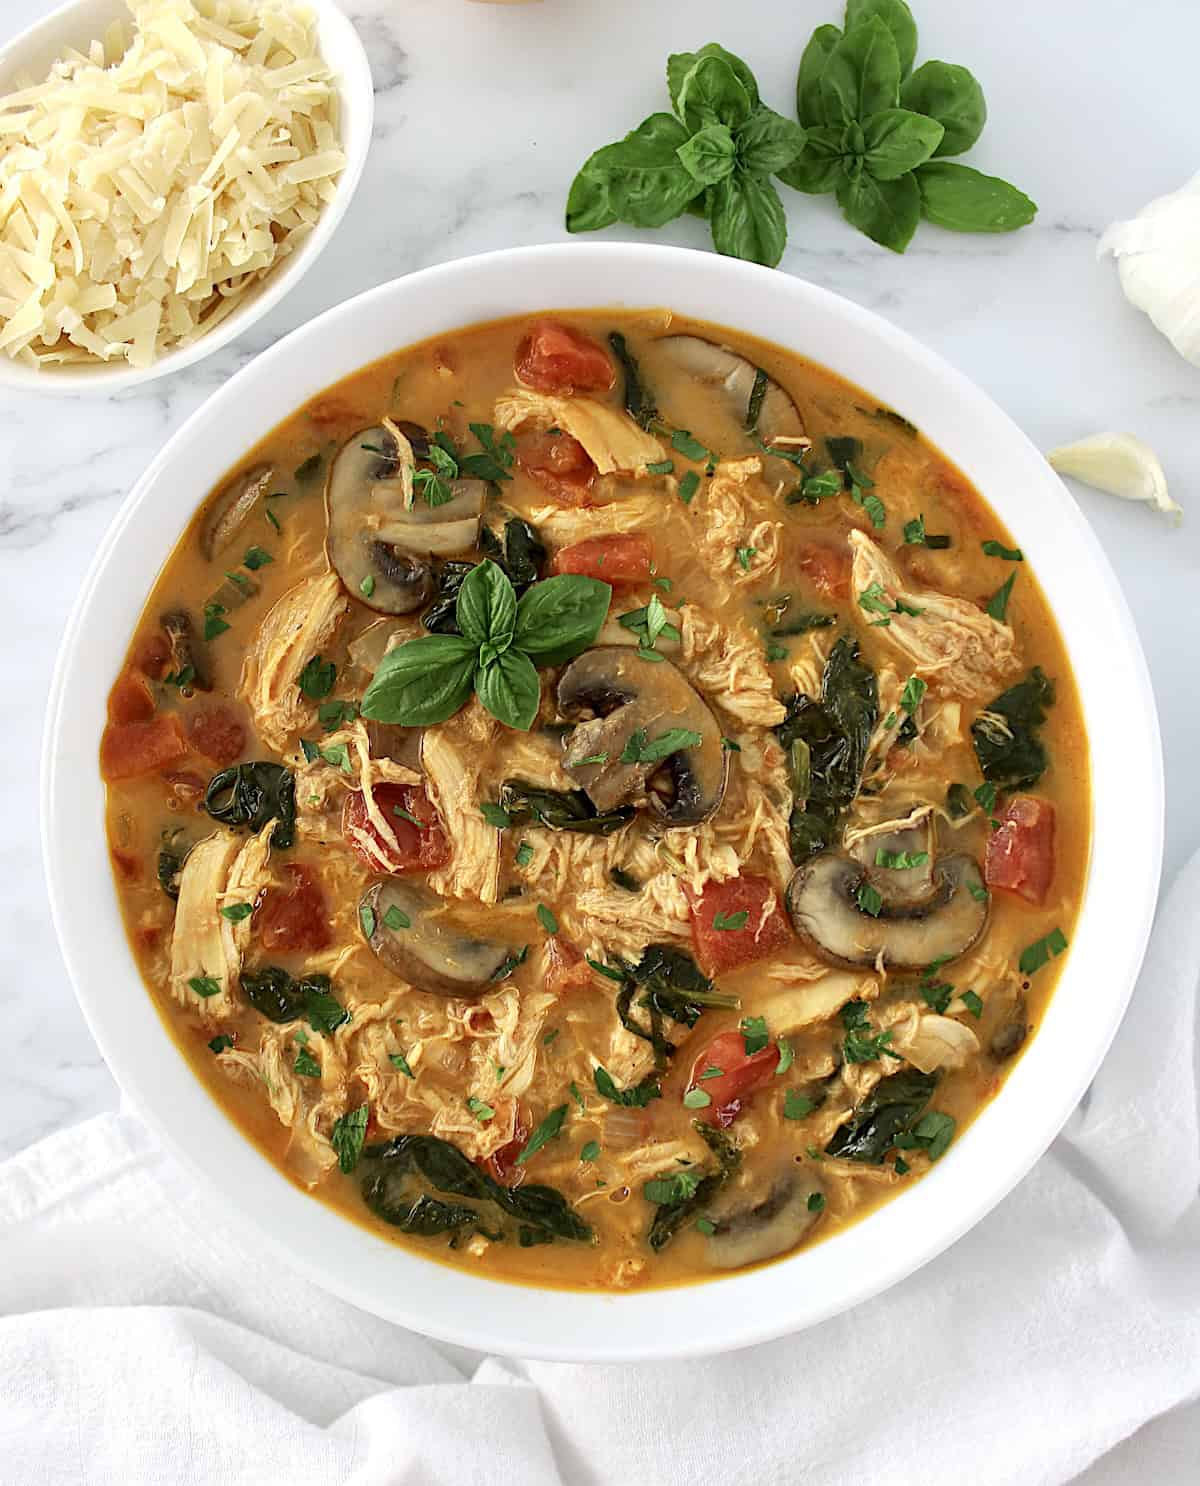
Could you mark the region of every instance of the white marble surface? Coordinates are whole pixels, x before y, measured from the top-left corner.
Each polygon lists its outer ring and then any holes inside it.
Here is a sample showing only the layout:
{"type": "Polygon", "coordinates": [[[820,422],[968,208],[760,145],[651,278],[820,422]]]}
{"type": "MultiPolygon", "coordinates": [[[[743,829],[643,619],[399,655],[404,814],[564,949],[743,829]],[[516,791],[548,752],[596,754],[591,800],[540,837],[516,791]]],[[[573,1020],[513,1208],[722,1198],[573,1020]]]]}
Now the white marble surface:
{"type": "MultiPolygon", "coordinates": [[[[117,1102],[117,1091],[76,1008],[49,922],[39,858],[36,778],[45,690],[67,612],[100,536],[148,459],[218,384],[273,341],[334,303],[400,273],[489,248],[559,239],[565,190],[583,157],[665,103],[660,68],[667,54],[717,39],[754,65],[767,101],[788,111],[799,52],[814,25],[839,18],[833,0],[554,0],[515,9],[450,0],[345,0],[370,52],[378,97],[375,144],[358,197],[321,262],[285,303],[237,344],[174,378],[102,402],[4,394],[0,406],[0,627],[5,662],[0,704],[6,763],[0,773],[0,1010],[5,1056],[0,1088],[0,1157],[117,1102]]],[[[913,0],[922,26],[921,54],[969,64],[986,88],[992,119],[971,163],[1007,175],[1041,203],[1037,224],[1011,237],[961,237],[924,226],[903,259],[875,247],[840,221],[828,202],[788,194],[791,241],[782,270],[807,277],[889,317],[946,355],[1002,404],[1042,448],[1106,428],[1131,429],[1157,448],[1189,520],[1177,531],[1149,512],[1085,491],[1079,497],[1125,587],[1154,676],[1167,755],[1167,872],[1200,842],[1200,713],[1194,652],[1200,570],[1200,370],[1187,366],[1119,294],[1113,265],[1095,263],[1094,248],[1104,224],[1181,183],[1200,166],[1191,117],[1200,10],[1191,0],[1011,0],[1003,7],[950,0],[913,0]]],[[[5,39],[59,0],[3,0],[0,33],[5,39]]],[[[705,226],[690,218],[663,231],[663,240],[706,247],[705,226]]],[[[1113,698],[1112,727],[1120,728],[1121,698],[1113,698]]]]}

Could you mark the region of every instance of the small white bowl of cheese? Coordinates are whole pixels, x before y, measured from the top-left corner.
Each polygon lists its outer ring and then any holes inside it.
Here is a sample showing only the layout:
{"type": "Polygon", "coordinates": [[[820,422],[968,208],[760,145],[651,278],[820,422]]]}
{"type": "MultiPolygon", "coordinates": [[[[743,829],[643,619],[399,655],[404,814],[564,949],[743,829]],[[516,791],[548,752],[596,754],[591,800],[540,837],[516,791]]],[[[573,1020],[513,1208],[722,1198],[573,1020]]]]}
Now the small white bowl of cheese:
{"type": "Polygon", "coordinates": [[[52,393],[113,393],[184,368],[232,341],[273,308],[312,266],[344,215],[360,179],[371,138],[375,105],[369,64],[357,32],[333,0],[74,0],[0,48],[0,385],[52,393]]]}

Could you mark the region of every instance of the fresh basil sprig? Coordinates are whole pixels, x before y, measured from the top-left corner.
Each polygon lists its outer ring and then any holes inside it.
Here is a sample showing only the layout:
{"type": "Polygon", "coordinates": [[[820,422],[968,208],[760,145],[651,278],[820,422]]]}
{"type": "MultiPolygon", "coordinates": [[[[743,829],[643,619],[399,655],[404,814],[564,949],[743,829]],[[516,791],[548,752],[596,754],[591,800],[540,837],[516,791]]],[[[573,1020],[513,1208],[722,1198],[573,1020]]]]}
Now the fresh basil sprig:
{"type": "Polygon", "coordinates": [[[1037,212],[1034,202],[1007,182],[945,159],[971,148],[987,120],[981,85],[966,68],[933,60],[912,71],[918,42],[915,22],[905,0],[848,0],[843,31],[829,24],[816,28],[802,57],[797,82],[797,112],[807,136],[799,157],[779,173],[784,182],[808,194],[834,193],[846,219],[874,241],[903,253],[922,218],[953,231],[1006,232],[1030,223],[1037,212]]]}
{"type": "Polygon", "coordinates": [[[806,130],[762,104],[754,75],[744,61],[711,42],[698,52],[674,54],[667,61],[667,83],[674,114],[654,113],[622,140],[598,150],[587,160],[574,181],[567,201],[566,226],[572,232],[597,230],[619,221],[638,227],[659,228],[690,209],[709,219],[715,248],[723,254],[774,266],[780,261],[787,238],[785,211],[771,176],[785,170],[801,154],[806,130]]]}
{"type": "Polygon", "coordinates": [[[432,634],[412,640],[386,653],[364,696],[360,715],[380,722],[410,726],[429,726],[446,720],[465,704],[473,690],[490,713],[509,727],[527,731],[537,714],[541,692],[536,666],[560,664],[584,651],[594,640],[608,612],[612,588],[605,582],[577,575],[562,575],[532,584],[518,601],[510,578],[494,563],[487,559],[472,569],[459,588],[455,613],[460,634],[432,634]]]}

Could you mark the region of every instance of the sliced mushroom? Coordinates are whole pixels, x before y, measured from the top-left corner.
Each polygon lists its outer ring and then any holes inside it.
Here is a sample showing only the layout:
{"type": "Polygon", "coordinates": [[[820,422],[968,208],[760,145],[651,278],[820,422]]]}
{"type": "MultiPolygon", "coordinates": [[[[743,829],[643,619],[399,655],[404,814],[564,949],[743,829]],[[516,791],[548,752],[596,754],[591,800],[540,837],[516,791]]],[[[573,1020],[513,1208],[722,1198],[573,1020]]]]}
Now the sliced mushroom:
{"type": "MultiPolygon", "coordinates": [[[[182,610],[165,611],[160,617],[160,624],[167,637],[170,648],[169,673],[178,679],[190,672],[190,678],[185,684],[193,690],[211,691],[212,683],[207,661],[195,636],[191,619],[187,612],[182,610]]],[[[181,689],[185,683],[180,681],[181,689]]]]}
{"type": "Polygon", "coordinates": [[[934,892],[934,848],[932,812],[927,812],[922,819],[912,824],[905,822],[890,822],[864,832],[847,849],[848,855],[863,867],[866,880],[883,898],[896,906],[917,905],[928,901],[934,892]],[[916,861],[912,866],[887,866],[888,861],[916,861]]]}
{"type": "Polygon", "coordinates": [[[651,794],[651,806],[671,825],[697,824],[715,814],[725,792],[728,756],[722,745],[721,730],[709,707],[671,661],[651,665],[623,646],[595,647],[570,664],[560,680],[557,694],[559,711],[570,720],[590,710],[595,716],[578,724],[565,742],[564,769],[575,778],[602,815],[640,793],[651,776],[664,769],[674,784],[669,802],[651,794]],[[699,737],[699,742],[678,749],[665,758],[652,756],[654,743],[677,729],[699,737]],[[648,762],[639,755],[648,747],[652,753],[648,762]]]}
{"type": "Polygon", "coordinates": [[[414,987],[442,996],[472,997],[502,977],[519,962],[512,945],[481,938],[460,926],[441,898],[422,887],[395,879],[375,883],[361,899],[360,916],[371,949],[387,968],[414,987]]]}
{"type": "Polygon", "coordinates": [[[751,1171],[724,1189],[705,1214],[716,1227],[705,1247],[709,1263],[716,1268],[733,1269],[765,1261],[795,1248],[818,1224],[826,1202],[822,1183],[811,1172],[790,1160],[770,1166],[762,1174],[751,1171]]]}
{"type": "Polygon", "coordinates": [[[274,466],[263,464],[254,467],[236,478],[218,500],[204,522],[200,538],[201,552],[210,562],[233,541],[239,531],[250,518],[266,495],[275,473],[274,466]]]}
{"type": "Polygon", "coordinates": [[[788,909],[797,932],[827,960],[843,966],[872,966],[881,961],[890,969],[911,970],[959,958],[976,943],[987,924],[989,901],[978,864],[968,855],[944,856],[933,865],[929,896],[915,901],[886,896],[877,888],[878,914],[871,914],[862,904],[873,905],[876,900],[862,866],[842,855],[826,851],[797,870],[788,888],[788,909]]]}
{"type": "Polygon", "coordinates": [[[676,367],[695,379],[720,389],[732,417],[749,433],[756,433],[764,443],[782,442],[792,448],[808,446],[803,420],[791,396],[763,371],[745,358],[726,347],[696,336],[680,335],[664,338],[654,343],[676,367]]]}
{"type": "Polygon", "coordinates": [[[405,424],[404,429],[390,422],[358,431],[347,440],[331,465],[326,488],[329,558],[348,591],[370,607],[384,613],[409,613],[425,605],[437,587],[429,557],[467,551],[475,545],[487,487],[481,480],[450,481],[451,499],[435,507],[413,493],[417,457],[410,433],[417,439],[417,448],[429,451],[419,430],[405,424]]]}

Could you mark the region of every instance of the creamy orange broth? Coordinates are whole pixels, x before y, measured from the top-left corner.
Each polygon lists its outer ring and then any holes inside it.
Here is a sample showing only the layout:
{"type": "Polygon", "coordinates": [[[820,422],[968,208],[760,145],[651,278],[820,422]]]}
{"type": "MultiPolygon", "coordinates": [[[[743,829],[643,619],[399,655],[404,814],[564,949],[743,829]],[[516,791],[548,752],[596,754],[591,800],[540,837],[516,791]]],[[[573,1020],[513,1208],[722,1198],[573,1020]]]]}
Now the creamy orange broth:
{"type": "MultiPolygon", "coordinates": [[[[254,913],[227,931],[244,939],[241,969],[323,970],[351,1020],[327,1036],[301,1019],[280,1026],[250,1008],[232,976],[227,994],[206,999],[170,982],[174,906],[155,878],[164,839],[182,849],[220,831],[197,795],[220,765],[196,750],[108,786],[108,827],[122,912],[149,994],[198,1077],[262,1152],[303,1189],[422,1254],[493,1277],[539,1285],[603,1288],[672,1284],[714,1277],[714,1237],[744,1189],[750,1206],[763,1197],[764,1170],[794,1170],[820,1198],[798,1241],[817,1242],[901,1192],[930,1166],[928,1139],[889,1149],[880,1165],[840,1159],[824,1151],[859,1099],[912,1065],[885,1050],[903,1044],[901,1019],[875,1058],[844,1064],[847,1025],[840,1011],[784,1029],[781,1008],[838,973],[812,944],[793,936],[765,957],[714,977],[738,1006],[705,1009],[694,1026],[663,1023],[678,1052],[655,1072],[652,1047],[621,1032],[613,1006],[619,984],[585,968],[556,996],[545,995],[547,930],[536,906],[550,909],[561,939],[601,960],[637,960],[635,913],[595,911],[613,865],[678,902],[677,877],[695,886],[731,873],[764,880],[781,904],[792,867],[780,859],[778,826],[790,809],[788,763],[771,727],[744,714],[805,687],[839,635],[853,635],[878,682],[921,674],[847,580],[850,531],[873,537],[911,585],[983,604],[1016,572],[1007,613],[1018,663],[982,695],[963,700],[929,671],[916,742],[890,743],[843,824],[888,819],[888,798],[944,806],[948,785],[982,782],[967,727],[994,696],[1039,666],[1057,687],[1041,736],[1050,764],[1027,794],[1054,807],[1054,871],[1043,904],[993,888],[986,933],[967,953],[924,979],[954,986],[944,1011],[978,1043],[961,1067],[942,1067],[924,1111],[952,1117],[957,1136],[999,1087],[1014,1058],[992,1053],[1041,1020],[1063,959],[1022,975],[1020,952],[1058,929],[1069,940],[1083,890],[1090,829],[1087,746],[1078,697],[1057,627],[1029,565],[984,554],[982,541],[1017,545],[965,476],[867,393],[781,348],[662,311],[577,311],[558,318],[602,343],[622,331],[667,424],[659,438],[671,475],[598,477],[587,509],[561,506],[517,463],[493,500],[535,524],[551,554],[596,530],[621,532],[627,511],[652,541],[656,579],[614,586],[613,616],[639,608],[657,593],[670,610],[701,610],[714,640],[681,665],[737,750],[722,806],[709,824],[670,830],[643,808],[615,836],[569,836],[526,824],[501,832],[495,903],[462,892],[456,914],[529,954],[508,978],[472,998],[449,999],[410,987],[377,959],[363,939],[359,898],[379,876],[345,845],[341,809],[358,776],[302,758],[300,738],[324,747],[330,737],[307,698],[285,749],[273,750],[254,735],[259,720],[238,688],[269,611],[292,587],[327,570],[323,482],[334,450],[383,414],[451,434],[459,449],[478,449],[467,424],[493,422],[496,399],[514,386],[513,357],[528,320],[491,322],[400,351],[330,388],[263,437],[201,508],[156,581],[131,644],[127,669],[160,670],[145,683],[158,717],[178,714],[188,737],[192,717],[219,706],[245,729],[237,759],[279,761],[295,771],[301,828],[291,849],[273,851],[248,890],[254,913]],[[517,1220],[485,1204],[478,1223],[432,1237],[404,1236],[367,1210],[360,1189],[369,1161],[343,1175],[328,1147],[336,1119],[368,1104],[367,1150],[400,1134],[437,1133],[481,1161],[501,1143],[504,1180],[554,1187],[593,1235],[521,1247],[517,1220]],[[828,468],[826,436],[860,440],[854,471],[867,471],[884,512],[881,528],[850,492],[787,505],[802,470],[763,453],[713,392],[667,364],[656,344],[669,331],[731,346],[791,393],[813,446],[802,458],[810,474],[828,468]],[[749,1095],[727,1128],[742,1164],[718,1195],[716,1224],[697,1208],[657,1253],[646,1241],[658,1205],[643,1193],[648,1180],[715,1171],[718,1160],[694,1128],[713,1108],[683,1104],[697,1060],[715,1037],[759,1016],[790,1064],[749,1095]],[[307,867],[320,891],[330,944],[318,952],[263,949],[264,902],[287,889],[289,864],[307,867]],[[272,466],[271,497],[212,561],[200,551],[207,520],[233,478],[263,462],[272,466]],[[164,681],[159,616],[182,608],[190,615],[212,691],[164,681]],[[658,1078],[662,1097],[626,1111],[596,1088],[596,1063],[658,1078]],[[797,610],[833,613],[837,625],[783,640],[766,635],[765,603],[788,592],[797,610]],[[733,635],[769,680],[749,709],[717,662],[733,635]],[[229,571],[258,590],[220,616],[229,628],[204,642],[204,608],[229,571]],[[511,1161],[530,1131],[564,1105],[561,1132],[514,1169],[511,1161]],[[758,455],[764,466],[719,503],[712,493],[728,462],[758,455]],[[720,458],[714,475],[671,448],[671,429],[685,429],[720,458]],[[493,1055],[508,1017],[522,1061],[520,1092],[507,1092],[512,1071],[493,1055]],[[943,551],[903,542],[904,526],[918,517],[952,544],[943,551]],[[695,467],[700,487],[689,505],[678,497],[679,476],[695,467]],[[238,560],[257,546],[271,560],[249,569],[238,560]],[[777,829],[752,826],[764,800],[777,829]]],[[[490,722],[477,703],[438,728],[468,763],[469,810],[496,800],[504,778],[560,767],[553,683],[562,668],[542,671],[542,712],[529,735],[490,722]]],[[[319,654],[338,668],[330,699],[358,704],[378,656],[356,667],[349,648],[379,618],[351,592],[347,612],[319,654]]],[[[892,975],[856,970],[870,1038],[900,1005],[911,1018],[935,1014],[917,972],[892,975]]],[[[984,859],[995,804],[956,827],[937,817],[936,850],[984,859]]],[[[374,729],[371,753],[421,767],[414,739],[374,729]]],[[[687,910],[640,937],[693,953],[687,910]]],[[[406,638],[422,633],[417,613],[393,625],[406,638]]],[[[620,368],[612,391],[590,395],[621,409],[620,368]]],[[[442,826],[456,851],[453,822],[439,806],[442,826]]]]}

